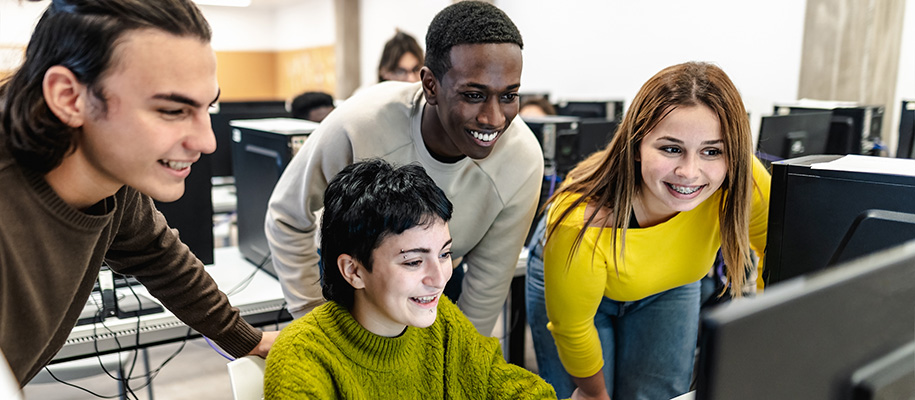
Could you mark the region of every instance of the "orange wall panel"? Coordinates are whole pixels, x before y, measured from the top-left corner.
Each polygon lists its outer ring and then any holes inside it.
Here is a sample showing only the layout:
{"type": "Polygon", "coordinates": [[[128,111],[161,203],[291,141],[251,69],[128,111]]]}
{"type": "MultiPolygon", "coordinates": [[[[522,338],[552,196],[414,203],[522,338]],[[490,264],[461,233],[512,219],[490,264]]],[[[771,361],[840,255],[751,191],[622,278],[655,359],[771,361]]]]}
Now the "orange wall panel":
{"type": "Polygon", "coordinates": [[[322,91],[334,95],[336,81],[335,76],[335,58],[334,45],[294,50],[282,51],[277,53],[277,93],[281,98],[290,99],[305,91],[322,91]]]}
{"type": "Polygon", "coordinates": [[[216,51],[217,61],[217,77],[221,90],[220,99],[240,101],[249,100],[274,100],[285,99],[277,93],[277,53],[269,51],[216,51]]]}

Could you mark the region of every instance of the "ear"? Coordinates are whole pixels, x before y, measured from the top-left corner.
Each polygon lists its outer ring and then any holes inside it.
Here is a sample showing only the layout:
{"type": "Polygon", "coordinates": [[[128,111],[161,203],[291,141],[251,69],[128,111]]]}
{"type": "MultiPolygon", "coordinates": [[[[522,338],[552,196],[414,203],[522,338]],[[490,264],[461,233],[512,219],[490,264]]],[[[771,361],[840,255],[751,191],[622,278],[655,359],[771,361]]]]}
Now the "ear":
{"type": "Polygon", "coordinates": [[[365,289],[365,283],[363,279],[363,275],[366,271],[359,262],[349,255],[345,254],[341,254],[337,259],[337,267],[344,279],[352,286],[356,289],[365,289]]]}
{"type": "Polygon", "coordinates": [[[439,83],[432,72],[428,67],[422,67],[420,71],[420,76],[426,102],[431,105],[437,105],[437,90],[439,83]]]}
{"type": "Polygon", "coordinates": [[[51,111],[60,121],[73,128],[81,127],[85,123],[86,100],[87,93],[86,86],[79,82],[71,70],[61,65],[55,65],[46,71],[42,84],[43,93],[45,101],[51,111]]]}

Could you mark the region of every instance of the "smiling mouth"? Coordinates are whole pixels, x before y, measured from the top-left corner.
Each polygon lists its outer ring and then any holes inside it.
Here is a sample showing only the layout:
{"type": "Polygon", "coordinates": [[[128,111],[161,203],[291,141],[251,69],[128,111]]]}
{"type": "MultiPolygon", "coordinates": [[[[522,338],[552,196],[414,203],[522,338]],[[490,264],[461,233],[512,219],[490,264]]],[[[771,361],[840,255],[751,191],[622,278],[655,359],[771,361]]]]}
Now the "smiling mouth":
{"type": "Polygon", "coordinates": [[[180,171],[190,167],[194,162],[165,160],[158,160],[159,163],[164,166],[173,170],[180,171]]]}
{"type": "Polygon", "coordinates": [[[674,191],[683,195],[690,195],[700,190],[707,185],[691,186],[684,186],[676,185],[669,183],[664,182],[668,187],[674,191]]]}
{"type": "Polygon", "coordinates": [[[433,295],[433,296],[411,297],[410,299],[415,302],[421,304],[428,304],[434,301],[439,296],[437,295],[433,295]]]}
{"type": "Polygon", "coordinates": [[[494,140],[498,135],[501,131],[494,131],[489,133],[480,131],[468,130],[469,133],[476,139],[483,142],[490,142],[494,140]]]}

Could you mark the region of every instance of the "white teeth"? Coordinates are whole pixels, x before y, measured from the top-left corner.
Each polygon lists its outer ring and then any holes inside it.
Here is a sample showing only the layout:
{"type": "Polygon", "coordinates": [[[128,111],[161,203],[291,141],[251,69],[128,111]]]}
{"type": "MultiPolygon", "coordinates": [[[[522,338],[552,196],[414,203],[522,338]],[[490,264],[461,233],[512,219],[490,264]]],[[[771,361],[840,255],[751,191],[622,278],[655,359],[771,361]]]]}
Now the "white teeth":
{"type": "Polygon", "coordinates": [[[432,301],[437,297],[435,296],[424,296],[422,297],[415,297],[411,298],[413,299],[419,303],[424,303],[422,304],[428,303],[432,301]]]}
{"type": "Polygon", "coordinates": [[[159,162],[174,170],[181,170],[186,168],[192,165],[192,162],[184,162],[167,160],[163,160],[159,162]]]}
{"type": "Polygon", "coordinates": [[[475,138],[484,142],[489,142],[493,140],[497,136],[498,132],[493,132],[488,134],[480,132],[474,131],[470,131],[470,132],[475,138]]]}
{"type": "Polygon", "coordinates": [[[668,184],[669,186],[677,192],[681,194],[688,195],[694,193],[703,187],[701,186],[691,187],[672,185],[674,184],[668,184]]]}

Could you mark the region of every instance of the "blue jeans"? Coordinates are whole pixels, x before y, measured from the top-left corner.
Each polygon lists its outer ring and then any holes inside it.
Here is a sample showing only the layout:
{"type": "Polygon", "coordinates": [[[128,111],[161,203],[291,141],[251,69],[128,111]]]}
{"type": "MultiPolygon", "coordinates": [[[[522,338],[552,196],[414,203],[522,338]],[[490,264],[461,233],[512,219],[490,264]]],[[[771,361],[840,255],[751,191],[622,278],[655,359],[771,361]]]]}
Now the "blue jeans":
{"type": "MultiPolygon", "coordinates": [[[[600,338],[604,361],[603,372],[608,392],[613,399],[669,399],[689,391],[698,331],[700,296],[700,284],[698,281],[632,302],[620,302],[604,297],[593,320],[600,338]]],[[[559,398],[569,398],[576,386],[560,362],[555,343],[550,332],[546,327],[547,321],[544,293],[542,246],[537,243],[543,236],[539,224],[533,238],[527,267],[526,298],[527,313],[540,376],[555,388],[559,398]]]]}

